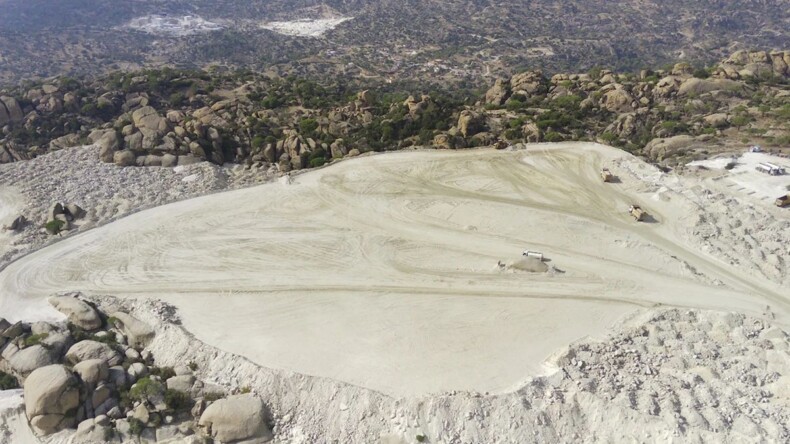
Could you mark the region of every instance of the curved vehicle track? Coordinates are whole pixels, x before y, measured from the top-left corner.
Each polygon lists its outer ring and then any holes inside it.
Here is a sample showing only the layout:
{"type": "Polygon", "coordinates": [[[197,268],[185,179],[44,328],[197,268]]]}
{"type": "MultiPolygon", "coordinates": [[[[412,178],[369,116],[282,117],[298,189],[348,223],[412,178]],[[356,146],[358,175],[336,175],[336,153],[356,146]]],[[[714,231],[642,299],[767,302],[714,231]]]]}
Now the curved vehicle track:
{"type": "Polygon", "coordinates": [[[134,298],[157,297],[177,306],[188,330],[207,343],[244,356],[264,366],[337,379],[395,395],[419,395],[450,390],[506,391],[545,369],[544,361],[551,353],[586,335],[602,335],[615,320],[638,308],[659,305],[735,310],[759,315],[769,303],[785,322],[790,312],[787,299],[778,289],[682,243],[673,224],[683,205],[651,202],[631,178],[612,184],[601,183],[598,170],[629,154],[590,143],[531,147],[527,151],[403,152],[359,158],[298,176],[292,184],[275,183],[185,201],[144,211],[44,248],[8,266],[0,275],[0,311],[7,313],[44,306],[44,299],[52,293],[72,290],[134,298]],[[550,273],[538,274],[501,271],[495,264],[516,260],[525,248],[544,251],[553,267],[550,273]],[[634,223],[625,211],[635,201],[655,216],[655,223],[634,223]]]}

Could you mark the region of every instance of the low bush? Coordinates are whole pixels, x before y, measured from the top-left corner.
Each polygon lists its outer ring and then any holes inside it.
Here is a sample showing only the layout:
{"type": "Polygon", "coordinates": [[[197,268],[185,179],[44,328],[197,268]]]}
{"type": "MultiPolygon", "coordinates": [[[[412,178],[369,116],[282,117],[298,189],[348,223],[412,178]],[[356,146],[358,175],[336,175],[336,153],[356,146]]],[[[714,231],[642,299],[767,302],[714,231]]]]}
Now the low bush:
{"type": "Polygon", "coordinates": [[[191,408],[192,404],[192,400],[187,393],[176,390],[170,389],[166,389],[164,397],[166,406],[170,409],[176,411],[180,411],[185,410],[191,408]]]}
{"type": "Polygon", "coordinates": [[[55,234],[59,234],[65,224],[65,222],[61,220],[57,219],[53,219],[45,224],[45,229],[50,233],[55,234]]]}
{"type": "Polygon", "coordinates": [[[140,420],[136,418],[130,418],[129,421],[130,428],[129,430],[132,435],[139,436],[145,428],[145,424],[140,420]]]}
{"type": "Polygon", "coordinates": [[[326,159],[324,158],[314,158],[309,161],[309,167],[314,168],[322,166],[326,163],[326,159]]]}
{"type": "Polygon", "coordinates": [[[170,378],[176,375],[172,367],[151,367],[149,371],[152,376],[158,376],[163,382],[170,378]]]}
{"type": "Polygon", "coordinates": [[[223,399],[226,395],[220,392],[209,392],[211,393],[206,393],[203,397],[206,402],[212,402],[221,399],[223,399]]]}
{"type": "Polygon", "coordinates": [[[7,373],[0,371],[0,390],[7,390],[16,389],[20,387],[17,378],[7,373]]]}
{"type": "Polygon", "coordinates": [[[164,391],[164,387],[161,382],[154,380],[149,377],[143,377],[129,390],[129,397],[134,400],[142,401],[147,399],[164,391]]]}

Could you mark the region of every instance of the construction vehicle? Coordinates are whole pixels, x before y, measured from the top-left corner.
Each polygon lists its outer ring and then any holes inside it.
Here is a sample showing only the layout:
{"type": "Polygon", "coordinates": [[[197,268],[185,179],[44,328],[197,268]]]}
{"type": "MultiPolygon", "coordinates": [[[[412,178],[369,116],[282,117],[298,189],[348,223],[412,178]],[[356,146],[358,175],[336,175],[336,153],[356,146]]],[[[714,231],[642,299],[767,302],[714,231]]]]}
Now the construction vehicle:
{"type": "Polygon", "coordinates": [[[790,206],[790,194],[787,194],[776,199],[775,204],[777,206],[781,208],[790,206]]]}
{"type": "Polygon", "coordinates": [[[608,168],[603,168],[601,171],[601,177],[604,183],[612,182],[614,178],[613,174],[611,172],[608,168]]]}
{"type": "Polygon", "coordinates": [[[647,214],[640,206],[636,205],[631,205],[629,209],[629,212],[632,217],[637,221],[643,221],[647,215],[647,214]]]}
{"type": "Polygon", "coordinates": [[[761,163],[757,165],[755,169],[760,172],[774,176],[780,176],[786,174],[785,168],[771,163],[761,163]]]}
{"type": "Polygon", "coordinates": [[[535,258],[543,262],[544,258],[544,257],[543,253],[534,251],[526,250],[521,254],[524,256],[529,258],[530,257],[535,258]]]}

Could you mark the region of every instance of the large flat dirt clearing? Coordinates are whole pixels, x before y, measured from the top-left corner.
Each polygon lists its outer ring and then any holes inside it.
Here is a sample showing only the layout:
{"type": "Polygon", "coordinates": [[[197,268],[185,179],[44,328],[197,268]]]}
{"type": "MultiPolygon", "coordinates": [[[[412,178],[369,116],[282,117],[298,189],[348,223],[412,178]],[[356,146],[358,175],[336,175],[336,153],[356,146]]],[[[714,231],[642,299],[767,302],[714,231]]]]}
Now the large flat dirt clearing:
{"type": "Polygon", "coordinates": [[[601,335],[616,319],[636,308],[663,304],[685,307],[721,308],[756,313],[782,298],[776,290],[746,273],[679,242],[673,225],[684,209],[680,203],[647,201],[632,178],[604,185],[598,170],[629,154],[589,143],[531,147],[527,151],[405,152],[359,158],[276,183],[189,200],[148,210],[51,245],[12,264],[0,274],[2,313],[46,311],[44,298],[54,292],[73,290],[135,298],[160,298],[177,306],[186,327],[201,340],[265,366],[332,378],[397,395],[419,395],[449,390],[508,391],[544,369],[544,358],[580,337],[601,335]],[[515,266],[525,248],[545,253],[547,268],[515,266]],[[647,223],[635,223],[626,212],[630,203],[640,203],[652,216],[647,223]]]}

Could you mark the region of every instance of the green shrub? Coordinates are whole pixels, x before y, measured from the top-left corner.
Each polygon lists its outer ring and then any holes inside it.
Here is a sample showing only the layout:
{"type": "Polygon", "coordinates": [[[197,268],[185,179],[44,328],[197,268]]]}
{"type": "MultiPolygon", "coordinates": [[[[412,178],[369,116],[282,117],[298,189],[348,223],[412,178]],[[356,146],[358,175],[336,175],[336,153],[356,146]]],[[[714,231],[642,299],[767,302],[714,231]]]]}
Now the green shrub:
{"type": "Polygon", "coordinates": [[[419,434],[417,435],[416,436],[416,441],[420,443],[426,442],[427,441],[427,437],[425,435],[419,434]]]}
{"type": "Polygon", "coordinates": [[[739,129],[744,126],[748,124],[751,120],[751,118],[747,115],[737,115],[731,119],[731,124],[739,129]]]}
{"type": "Polygon", "coordinates": [[[176,375],[172,367],[151,367],[149,371],[152,376],[158,376],[163,382],[170,378],[176,375]]]}
{"type": "Polygon", "coordinates": [[[131,399],[129,395],[129,391],[124,387],[118,388],[118,393],[119,405],[124,411],[128,410],[132,408],[134,403],[132,399],[131,399]]]}
{"type": "Polygon", "coordinates": [[[139,436],[145,428],[145,424],[143,422],[136,418],[130,418],[129,421],[130,429],[130,433],[136,436],[139,436]]]}
{"type": "Polygon", "coordinates": [[[309,161],[309,167],[311,168],[315,168],[320,167],[326,164],[326,159],[324,158],[314,158],[309,161]]]}
{"type": "Polygon", "coordinates": [[[0,390],[7,390],[16,389],[20,387],[17,378],[10,374],[0,371],[0,390]]]}
{"type": "Polygon", "coordinates": [[[179,106],[183,103],[185,99],[185,95],[183,93],[179,92],[175,92],[169,96],[168,102],[169,102],[171,106],[175,106],[173,107],[179,106]]]}
{"type": "Polygon", "coordinates": [[[221,399],[223,399],[226,395],[220,392],[209,392],[211,393],[206,393],[204,396],[204,400],[207,402],[212,402],[221,399]]]}
{"type": "Polygon", "coordinates": [[[49,233],[54,234],[59,234],[61,231],[65,223],[64,221],[58,219],[54,219],[46,223],[45,228],[49,233]]]}
{"type": "Polygon", "coordinates": [[[117,344],[117,334],[113,331],[106,331],[107,334],[102,336],[92,335],[90,339],[92,340],[110,345],[117,344]]]}
{"type": "Polygon", "coordinates": [[[614,133],[607,131],[600,135],[601,140],[602,140],[608,144],[610,144],[617,139],[617,137],[614,133]]]}
{"type": "Polygon", "coordinates": [[[79,327],[72,323],[67,323],[67,327],[72,337],[74,338],[75,342],[79,342],[83,340],[90,339],[90,335],[79,327]]]}
{"type": "Polygon", "coordinates": [[[300,132],[301,134],[309,136],[313,134],[318,127],[318,123],[315,119],[309,118],[305,118],[307,119],[303,119],[299,122],[300,132]]]}
{"type": "Polygon", "coordinates": [[[524,123],[524,119],[522,118],[519,118],[515,119],[511,119],[508,123],[509,128],[514,129],[520,128],[522,127],[524,123]]]}
{"type": "Polygon", "coordinates": [[[39,334],[34,334],[27,337],[24,341],[25,347],[29,347],[40,344],[42,340],[46,339],[49,335],[48,333],[41,333],[39,334]]]}
{"type": "Polygon", "coordinates": [[[257,135],[252,139],[251,144],[253,148],[259,148],[263,146],[265,142],[265,138],[261,135],[257,135]]]}
{"type": "Polygon", "coordinates": [[[544,138],[546,142],[559,142],[564,140],[563,136],[560,133],[552,131],[548,131],[550,132],[547,132],[544,138]]]}
{"type": "Polygon", "coordinates": [[[168,408],[175,411],[179,411],[189,409],[192,405],[192,401],[188,394],[180,391],[171,389],[166,389],[164,397],[165,403],[168,408]]]}
{"type": "Polygon", "coordinates": [[[693,71],[693,76],[700,79],[706,79],[710,77],[710,74],[706,69],[702,68],[698,68],[693,71]]]}
{"type": "Polygon", "coordinates": [[[162,383],[154,380],[149,377],[143,377],[129,390],[129,397],[134,400],[142,401],[147,399],[164,391],[164,387],[162,383]]]}
{"type": "MultiPolygon", "coordinates": [[[[72,337],[73,337],[76,343],[85,340],[91,340],[111,345],[117,344],[117,337],[115,332],[111,331],[107,331],[107,335],[103,336],[99,336],[89,333],[72,323],[68,323],[67,327],[72,337]]],[[[108,319],[108,325],[110,322],[108,319]]]]}

